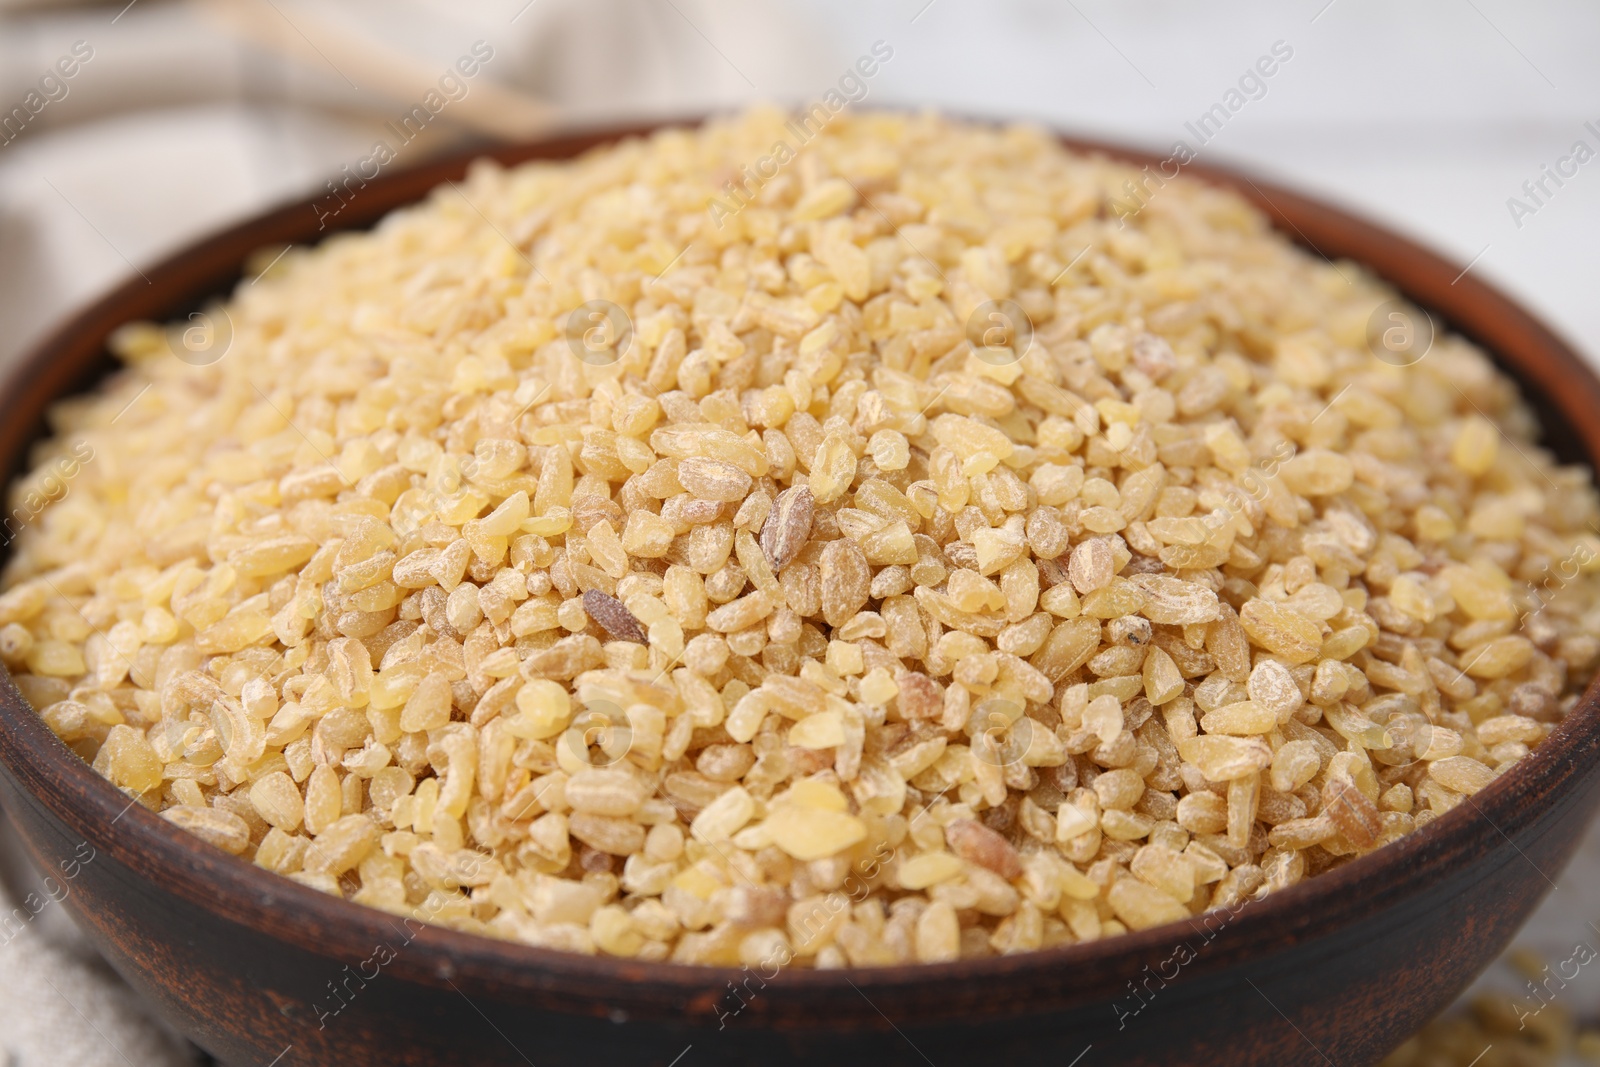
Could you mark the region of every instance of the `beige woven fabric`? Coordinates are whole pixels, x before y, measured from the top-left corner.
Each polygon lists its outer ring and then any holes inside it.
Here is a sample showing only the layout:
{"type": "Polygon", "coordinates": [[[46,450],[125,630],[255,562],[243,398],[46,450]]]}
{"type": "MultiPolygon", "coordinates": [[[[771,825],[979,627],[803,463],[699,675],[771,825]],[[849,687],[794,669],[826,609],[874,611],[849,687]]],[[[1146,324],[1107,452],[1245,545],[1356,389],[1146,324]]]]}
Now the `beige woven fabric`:
{"type": "Polygon", "coordinates": [[[0,1064],[4,1067],[184,1067],[201,1062],[198,1052],[155,1020],[146,1004],[95,954],[67,914],[73,880],[62,876],[46,882],[28,864],[12,826],[0,817],[0,1007],[0,1064]]]}

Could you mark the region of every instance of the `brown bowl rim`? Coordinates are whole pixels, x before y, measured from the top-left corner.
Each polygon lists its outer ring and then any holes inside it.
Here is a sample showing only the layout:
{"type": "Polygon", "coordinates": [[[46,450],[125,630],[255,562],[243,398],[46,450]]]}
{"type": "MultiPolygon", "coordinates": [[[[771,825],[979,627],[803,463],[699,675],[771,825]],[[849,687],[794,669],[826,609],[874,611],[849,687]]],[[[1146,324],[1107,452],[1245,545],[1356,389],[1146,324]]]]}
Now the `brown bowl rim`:
{"type": "MultiPolygon", "coordinates": [[[[192,904],[312,954],[347,963],[365,957],[375,944],[395,936],[401,918],[311,889],[211,847],[129,800],[54,736],[6,676],[0,691],[0,758],[32,796],[96,848],[192,904]]],[[[1476,860],[1490,839],[1547,824],[1567,782],[1580,773],[1580,749],[1591,755],[1600,739],[1600,682],[1594,682],[1556,730],[1519,764],[1466,802],[1397,842],[1246,906],[1230,925],[1231,934],[1192,969],[1211,972],[1337,933],[1342,926],[1443,882],[1457,863],[1476,860]]],[[[1293,240],[1320,256],[1323,245],[1360,264],[1423,308],[1446,309],[1452,331],[1468,337],[1560,414],[1557,425],[1577,438],[1590,469],[1600,468],[1600,421],[1581,417],[1600,408],[1600,379],[1567,343],[1499,290],[1409,239],[1341,208],[1229,167],[1190,162],[1182,172],[1241,194],[1293,240]]],[[[750,1005],[753,1015],[779,1026],[803,1006],[825,1000],[840,1023],[880,1024],[878,1007],[865,994],[891,998],[901,1021],[946,1019],[951,1008],[978,1004],[979,990],[1003,980],[1019,994],[1006,1006],[985,1011],[1017,1014],[1089,992],[1108,960],[1156,960],[1199,928],[1195,919],[1086,943],[976,960],[825,971],[794,967],[750,1005]]],[[[739,969],[574,954],[428,925],[417,929],[388,971],[425,985],[538,996],[568,1012],[602,1015],[623,1010],[706,1019],[739,969]]],[[[0,404],[22,416],[0,420],[0,456],[16,469],[41,424],[43,406],[84,375],[110,329],[141,308],[151,282],[135,277],[70,317],[0,379],[0,404]]],[[[361,191],[349,216],[330,230],[364,228],[488,157],[504,165],[569,158],[601,144],[699,122],[693,119],[604,129],[516,145],[476,149],[381,176],[361,191]]],[[[245,255],[257,248],[317,239],[306,220],[324,195],[278,207],[177,251],[144,273],[191,295],[240,275],[245,255]]],[[[1065,147],[1156,169],[1164,156],[1112,143],[1058,134],[1065,147]]]]}

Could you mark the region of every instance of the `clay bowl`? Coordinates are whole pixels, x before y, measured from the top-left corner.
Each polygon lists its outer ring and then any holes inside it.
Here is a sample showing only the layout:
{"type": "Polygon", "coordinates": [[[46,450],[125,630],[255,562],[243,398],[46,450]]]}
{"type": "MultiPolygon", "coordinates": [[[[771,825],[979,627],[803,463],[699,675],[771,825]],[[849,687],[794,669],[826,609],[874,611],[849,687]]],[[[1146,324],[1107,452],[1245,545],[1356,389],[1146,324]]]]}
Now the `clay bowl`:
{"type": "MultiPolygon", "coordinates": [[[[0,796],[38,866],[68,886],[67,906],[112,965],[178,1029],[228,1064],[670,1064],[751,1063],[1139,1065],[1368,1064],[1449,1003],[1500,951],[1552,884],[1600,801],[1600,746],[1595,689],[1535,753],[1476,797],[1399,843],[1242,909],[1110,940],[1009,958],[832,973],[790,969],[776,975],[577,957],[405,922],[275,877],[178,831],[104,782],[52,735],[7,680],[0,688],[0,796]]],[[[1568,346],[1494,288],[1404,238],[1302,195],[1209,167],[1186,170],[1239,190],[1293,238],[1327,256],[1360,260],[1496,356],[1540,408],[1550,444],[1568,460],[1600,461],[1600,382],[1568,346]]],[[[14,474],[50,400],[87,387],[110,366],[103,345],[110,330],[131,319],[171,320],[235,284],[252,250],[320,239],[319,213],[304,202],[273,212],[184,251],[72,319],[0,385],[0,468],[14,474]]],[[[465,156],[376,179],[327,223],[360,228],[466,170],[465,156]]],[[[489,151],[503,163],[569,157],[619,132],[489,151]]],[[[1069,143],[1157,167],[1160,160],[1100,145],[1069,143]]]]}

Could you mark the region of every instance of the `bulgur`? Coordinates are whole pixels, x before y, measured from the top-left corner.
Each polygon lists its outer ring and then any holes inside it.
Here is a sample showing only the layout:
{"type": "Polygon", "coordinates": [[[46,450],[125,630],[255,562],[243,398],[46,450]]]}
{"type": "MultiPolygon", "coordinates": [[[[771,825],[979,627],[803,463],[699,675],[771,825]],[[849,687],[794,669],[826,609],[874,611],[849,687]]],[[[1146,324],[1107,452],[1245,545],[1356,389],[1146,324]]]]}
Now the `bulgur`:
{"type": "Polygon", "coordinates": [[[229,340],[219,360],[178,360],[163,328],[133,324],[115,342],[128,368],[94,394],[59,404],[38,468],[77,445],[94,450],[65,495],[20,533],[0,597],[0,656],[51,729],[116,785],[210,843],[302,883],[382,909],[529,944],[658,960],[836,967],[1020,952],[1148,927],[1288,886],[1409,833],[1489,784],[1557,725],[1591,675],[1597,645],[1595,498],[1588,471],[1555,465],[1513,387],[1471,344],[1445,334],[1407,367],[1367,349],[1368,318],[1393,295],[1354,265],[1325,263],[1291,245],[1236,195],[1180,177],[1126,218],[1113,211],[1130,167],[1065,151],[1044,132],[897,114],[843,114],[729,218],[713,220],[706,202],[780,134],[783,115],[760,111],[602,148],[574,162],[474,167],[468,179],[362,233],[289,254],[220,309],[229,340]]]}

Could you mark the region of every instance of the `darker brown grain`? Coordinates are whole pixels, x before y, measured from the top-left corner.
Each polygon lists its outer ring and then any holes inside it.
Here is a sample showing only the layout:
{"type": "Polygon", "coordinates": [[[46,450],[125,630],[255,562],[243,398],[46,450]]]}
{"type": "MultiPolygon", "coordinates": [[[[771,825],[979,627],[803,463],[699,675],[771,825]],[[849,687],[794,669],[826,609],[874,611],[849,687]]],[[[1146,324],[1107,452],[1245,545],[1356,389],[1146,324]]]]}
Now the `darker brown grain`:
{"type": "Polygon", "coordinates": [[[760,545],[774,573],[781,573],[802,549],[810,538],[814,519],[814,498],[808,486],[800,485],[786,489],[777,496],[761,531],[760,545]]]}
{"type": "Polygon", "coordinates": [[[586,613],[613,639],[648,645],[647,635],[639,621],[620,600],[596,589],[588,589],[582,595],[582,603],[586,613]]]}

